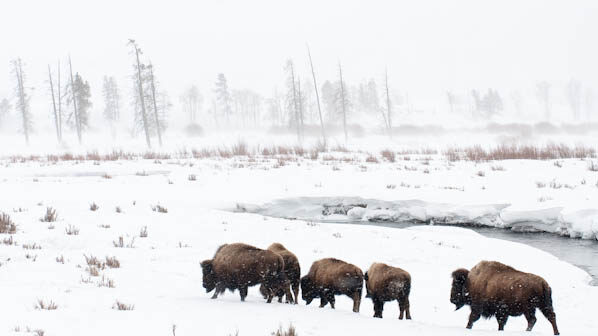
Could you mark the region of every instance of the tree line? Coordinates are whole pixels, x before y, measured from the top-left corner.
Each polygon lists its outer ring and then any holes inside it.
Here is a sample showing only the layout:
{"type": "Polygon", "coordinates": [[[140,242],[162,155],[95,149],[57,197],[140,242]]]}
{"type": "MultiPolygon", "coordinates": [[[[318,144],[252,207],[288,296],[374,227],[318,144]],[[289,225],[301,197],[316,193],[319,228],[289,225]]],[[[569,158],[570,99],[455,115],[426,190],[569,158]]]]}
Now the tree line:
{"type": "MultiPolygon", "coordinates": [[[[300,141],[305,138],[306,128],[319,129],[319,136],[325,144],[327,140],[327,128],[340,126],[346,142],[349,137],[349,120],[356,120],[356,114],[370,115],[375,118],[388,135],[392,137],[392,132],[399,108],[404,113],[416,113],[421,112],[412,107],[407,94],[398,94],[390,85],[387,70],[380,84],[375,79],[366,79],[354,84],[348,84],[344,76],[342,63],[338,61],[336,78],[319,82],[309,46],[306,50],[306,60],[309,64],[309,76],[302,76],[297,70],[294,60],[288,59],[282,68],[286,79],[281,89],[275,88],[268,98],[250,89],[232,89],[224,73],[220,73],[216,76],[209,106],[204,110],[204,97],[196,85],[192,85],[182,93],[179,99],[182,112],[186,115],[190,129],[201,129],[200,123],[210,123],[218,127],[225,126],[260,127],[265,119],[271,126],[282,127],[293,131],[300,141]]],[[[159,146],[163,144],[163,135],[168,125],[168,116],[173,106],[168,94],[162,87],[155,73],[155,68],[151,61],[142,51],[136,41],[131,39],[127,44],[130,49],[131,65],[131,83],[134,89],[129,101],[133,111],[133,134],[143,134],[147,146],[151,148],[156,139],[159,146]]],[[[90,126],[90,112],[93,105],[89,83],[80,72],[73,68],[73,63],[69,55],[65,70],[60,61],[55,64],[48,64],[48,94],[57,141],[62,142],[64,129],[68,128],[76,132],[78,142],[82,144],[85,134],[90,126]]],[[[446,91],[446,103],[451,114],[469,114],[472,118],[487,119],[502,113],[505,107],[505,100],[509,100],[517,114],[524,114],[524,96],[516,90],[506,97],[491,87],[485,91],[475,89],[467,94],[446,91]]],[[[27,143],[34,127],[30,104],[32,88],[27,85],[27,78],[22,60],[18,58],[11,62],[15,91],[14,107],[8,98],[0,99],[0,125],[11,110],[17,111],[21,119],[20,127],[27,143]]],[[[114,136],[116,132],[116,123],[120,120],[123,107],[121,90],[114,76],[104,76],[102,86],[103,116],[110,126],[110,132],[114,136]]],[[[582,110],[592,109],[593,97],[588,89],[584,89],[579,81],[571,80],[566,87],[565,97],[574,119],[582,119],[582,110]]],[[[550,83],[543,81],[536,84],[535,97],[547,121],[552,117],[554,91],[550,83]]]]}

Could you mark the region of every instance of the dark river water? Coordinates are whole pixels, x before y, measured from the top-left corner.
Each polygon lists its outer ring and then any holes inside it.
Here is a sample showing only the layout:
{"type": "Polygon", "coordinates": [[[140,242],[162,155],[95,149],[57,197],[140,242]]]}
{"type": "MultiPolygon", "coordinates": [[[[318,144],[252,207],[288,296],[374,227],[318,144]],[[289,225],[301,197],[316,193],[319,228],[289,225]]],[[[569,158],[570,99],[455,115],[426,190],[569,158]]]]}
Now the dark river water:
{"type": "MultiPolygon", "coordinates": [[[[593,240],[575,239],[564,237],[549,233],[529,232],[531,233],[518,232],[497,228],[463,226],[487,237],[501,239],[521,243],[546,251],[567,262],[583,269],[589,273],[593,278],[592,285],[598,286],[598,241],[593,240]]],[[[366,225],[372,225],[396,228],[404,228],[423,224],[420,223],[404,222],[375,222],[355,221],[345,222],[323,221],[327,223],[336,223],[366,225]]]]}

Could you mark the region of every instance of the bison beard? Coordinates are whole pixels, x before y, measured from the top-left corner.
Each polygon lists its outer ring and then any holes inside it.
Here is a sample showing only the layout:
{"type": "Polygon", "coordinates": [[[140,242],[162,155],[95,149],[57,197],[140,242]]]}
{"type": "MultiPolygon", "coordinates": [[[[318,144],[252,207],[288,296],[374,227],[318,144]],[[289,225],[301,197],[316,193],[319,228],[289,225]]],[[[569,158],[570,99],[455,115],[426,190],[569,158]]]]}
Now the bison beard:
{"type": "Polygon", "coordinates": [[[469,271],[465,269],[458,269],[451,274],[453,279],[450,302],[456,305],[456,311],[465,305],[471,305],[471,312],[468,323],[466,328],[471,329],[474,323],[482,316],[489,318],[496,315],[499,330],[503,330],[509,316],[518,316],[524,314],[528,322],[527,331],[531,331],[536,321],[535,312],[538,307],[551,324],[555,335],[559,335],[551,297],[551,289],[545,280],[537,275],[521,272],[511,267],[498,262],[488,261],[482,261],[469,271]]]}
{"type": "Polygon", "coordinates": [[[259,284],[263,284],[268,292],[268,303],[270,303],[275,293],[281,289],[288,288],[288,282],[283,271],[284,267],[284,263],[282,257],[276,253],[240,243],[234,244],[226,244],[219,247],[215,254],[213,259],[201,261],[203,277],[203,286],[208,293],[215,289],[212,299],[216,298],[227,289],[232,291],[239,289],[241,301],[244,301],[248,291],[248,287],[259,284]]]}
{"type": "Polygon", "coordinates": [[[353,299],[354,303],[353,308],[353,312],[359,312],[363,282],[363,272],[357,267],[340,260],[328,258],[314,262],[311,267],[308,274],[301,279],[301,288],[303,300],[309,305],[315,298],[319,297],[321,301],[320,307],[325,307],[329,302],[333,310],[335,307],[335,295],[346,295],[353,299]]]}

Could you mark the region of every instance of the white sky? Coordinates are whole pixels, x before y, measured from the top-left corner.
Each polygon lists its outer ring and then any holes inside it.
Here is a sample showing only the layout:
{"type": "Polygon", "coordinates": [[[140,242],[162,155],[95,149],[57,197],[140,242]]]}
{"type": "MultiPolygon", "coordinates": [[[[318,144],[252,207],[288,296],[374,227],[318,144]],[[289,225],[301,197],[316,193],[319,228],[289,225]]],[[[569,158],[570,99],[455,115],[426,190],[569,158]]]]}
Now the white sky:
{"type": "Polygon", "coordinates": [[[493,87],[504,89],[528,87],[541,78],[561,84],[573,77],[598,88],[598,1],[508,0],[495,1],[477,0],[349,1],[221,0],[217,1],[79,0],[2,0],[0,15],[1,46],[0,53],[0,97],[13,95],[9,60],[20,55],[25,62],[30,85],[35,87],[35,100],[48,99],[45,81],[48,62],[65,61],[68,54],[72,55],[74,68],[91,82],[96,107],[101,106],[100,92],[101,78],[104,74],[115,75],[128,96],[131,58],[126,45],[127,38],[135,38],[156,67],[157,74],[175,102],[183,89],[191,83],[197,83],[205,95],[210,95],[217,72],[224,72],[233,88],[251,87],[266,95],[277,85],[282,85],[282,68],[286,58],[293,57],[303,77],[309,75],[304,43],[309,42],[320,81],[336,76],[336,63],[341,59],[349,83],[368,77],[380,78],[387,66],[393,87],[420,98],[440,96],[445,89],[459,90],[493,87]]]}

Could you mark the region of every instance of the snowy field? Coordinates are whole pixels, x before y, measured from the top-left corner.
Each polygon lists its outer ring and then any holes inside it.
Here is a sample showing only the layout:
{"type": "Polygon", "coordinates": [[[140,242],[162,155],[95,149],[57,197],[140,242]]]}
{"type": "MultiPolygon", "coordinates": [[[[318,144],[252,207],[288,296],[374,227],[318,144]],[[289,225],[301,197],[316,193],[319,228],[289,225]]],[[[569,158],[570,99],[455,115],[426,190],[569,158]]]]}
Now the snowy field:
{"type": "MultiPolygon", "coordinates": [[[[456,222],[484,218],[490,226],[516,227],[518,222],[533,219],[537,229],[595,239],[598,190],[598,173],[588,170],[588,160],[509,161],[480,163],[447,161],[442,155],[397,155],[395,162],[389,162],[376,152],[321,152],[317,159],[284,155],[279,157],[235,156],[228,158],[173,158],[108,161],[1,161],[0,184],[3,194],[2,208],[18,226],[15,235],[0,234],[0,284],[6,289],[0,302],[1,335],[29,335],[38,328],[48,335],[172,335],[176,325],[176,335],[264,335],[293,323],[300,335],[359,335],[373,332],[412,335],[496,335],[496,320],[479,320],[470,333],[464,329],[469,311],[466,307],[456,313],[449,299],[452,270],[461,267],[471,268],[482,259],[497,260],[544,277],[553,288],[553,301],[562,335],[593,335],[598,327],[592,308],[598,297],[598,288],[589,285],[590,275],[544,252],[521,244],[486,238],[466,229],[441,226],[425,226],[402,229],[331,224],[264,217],[260,214],[236,213],[239,205],[285,217],[309,217],[325,202],[353,204],[356,196],[371,203],[372,209],[353,209],[349,215],[362,219],[372,216],[408,216],[422,220],[452,219],[456,222]],[[281,242],[298,256],[304,275],[313,261],[326,257],[338,257],[366,270],[372,262],[385,262],[408,270],[414,278],[410,300],[413,321],[399,321],[397,303],[386,303],[383,320],[372,318],[373,308],[370,299],[363,299],[360,314],[352,314],[350,299],[337,297],[337,310],[301,305],[266,304],[255,287],[250,289],[248,301],[241,304],[237,291],[213,301],[201,286],[200,260],[211,258],[220,243],[243,242],[266,248],[271,242],[281,242]],[[89,266],[86,259],[93,255],[105,263],[107,257],[114,257],[121,263],[119,268],[89,266]],[[57,222],[41,222],[49,206],[57,211],[57,222]],[[58,305],[56,310],[37,309],[40,300],[58,305]],[[134,308],[125,312],[114,308],[117,301],[134,308]],[[92,203],[100,207],[95,211],[89,210],[92,203]]],[[[524,317],[510,318],[504,335],[528,335],[524,317]]],[[[550,324],[540,315],[532,335],[552,335],[550,324]]]]}

